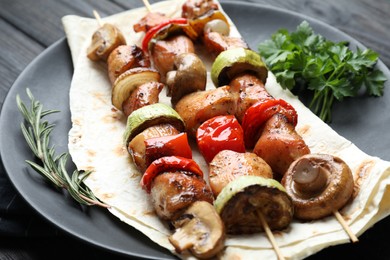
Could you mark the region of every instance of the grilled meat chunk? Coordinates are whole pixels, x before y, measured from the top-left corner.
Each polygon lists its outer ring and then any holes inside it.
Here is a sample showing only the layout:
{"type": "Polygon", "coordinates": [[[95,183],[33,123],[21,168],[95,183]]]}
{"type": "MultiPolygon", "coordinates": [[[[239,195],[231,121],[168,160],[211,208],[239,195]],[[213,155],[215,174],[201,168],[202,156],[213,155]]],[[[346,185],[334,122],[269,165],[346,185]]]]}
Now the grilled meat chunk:
{"type": "Polygon", "coordinates": [[[174,220],[180,216],[190,205],[196,201],[206,201],[213,204],[213,196],[210,189],[202,178],[189,172],[179,171],[174,172],[165,172],[156,176],[152,183],[151,192],[152,201],[157,214],[161,219],[170,220],[174,220]]]}

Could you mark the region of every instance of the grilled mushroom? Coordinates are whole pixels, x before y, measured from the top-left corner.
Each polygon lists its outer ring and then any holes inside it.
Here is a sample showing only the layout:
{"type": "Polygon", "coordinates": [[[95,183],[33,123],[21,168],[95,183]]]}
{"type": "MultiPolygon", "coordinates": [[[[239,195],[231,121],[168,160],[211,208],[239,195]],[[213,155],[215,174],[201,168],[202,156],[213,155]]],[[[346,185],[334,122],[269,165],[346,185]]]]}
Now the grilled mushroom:
{"type": "Polygon", "coordinates": [[[313,220],[322,218],[332,214],[344,206],[349,200],[353,192],[354,183],[351,171],[347,164],[339,158],[331,155],[323,154],[309,154],[299,158],[292,163],[282,180],[282,183],[293,200],[295,208],[295,216],[300,219],[307,220],[313,220]]]}
{"type": "Polygon", "coordinates": [[[167,73],[167,80],[166,80],[169,90],[169,94],[172,98],[171,99],[172,104],[174,105],[184,96],[190,93],[201,90],[205,90],[206,86],[207,76],[207,72],[206,68],[201,59],[198,58],[198,56],[192,53],[184,53],[175,57],[174,63],[176,70],[171,71],[167,73]]]}
{"type": "Polygon", "coordinates": [[[125,45],[126,41],[119,29],[112,25],[107,23],[101,27],[93,34],[92,39],[92,44],[88,47],[87,54],[88,58],[94,61],[102,60],[106,61],[111,52],[117,47],[121,45],[125,45]]]}
{"type": "Polygon", "coordinates": [[[192,204],[185,212],[182,217],[173,222],[176,229],[175,233],[169,237],[169,241],[173,244],[177,252],[181,252],[185,250],[189,250],[197,257],[203,259],[211,258],[219,252],[224,247],[225,231],[223,223],[212,205],[205,201],[197,201],[192,204]]]}

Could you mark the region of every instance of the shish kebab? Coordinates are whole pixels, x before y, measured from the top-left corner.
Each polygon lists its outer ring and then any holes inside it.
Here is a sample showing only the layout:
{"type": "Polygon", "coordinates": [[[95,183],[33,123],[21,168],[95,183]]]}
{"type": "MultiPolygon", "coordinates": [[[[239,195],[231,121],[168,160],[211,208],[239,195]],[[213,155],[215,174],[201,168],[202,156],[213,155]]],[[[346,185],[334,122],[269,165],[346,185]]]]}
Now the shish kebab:
{"type": "MultiPolygon", "coordinates": [[[[253,105],[257,104],[255,103],[259,104],[259,100],[265,101],[266,100],[270,100],[275,101],[270,95],[266,93],[264,86],[265,79],[264,76],[264,67],[262,63],[254,64],[248,64],[253,67],[242,69],[240,67],[237,74],[237,66],[234,68],[229,68],[231,71],[226,75],[230,74],[232,81],[226,83],[230,84],[226,86],[224,83],[222,87],[212,91],[204,91],[204,86],[197,86],[194,88],[189,90],[183,90],[171,83],[176,83],[174,79],[178,75],[177,71],[172,70],[172,65],[173,68],[178,67],[184,62],[177,58],[173,60],[168,67],[168,69],[164,68],[159,61],[158,59],[153,57],[159,57],[159,52],[160,54],[165,51],[158,51],[158,48],[163,49],[168,49],[173,47],[171,46],[188,46],[181,50],[182,55],[177,55],[180,56],[182,60],[188,57],[191,57],[193,64],[195,59],[199,63],[198,67],[201,67],[201,63],[192,55],[188,55],[188,53],[193,53],[191,47],[191,40],[189,40],[187,36],[179,35],[172,36],[177,37],[172,45],[167,47],[165,39],[161,40],[157,40],[154,44],[153,48],[152,53],[153,64],[160,64],[160,65],[155,66],[160,68],[159,71],[163,76],[163,78],[166,78],[166,82],[170,88],[170,93],[176,93],[172,98],[172,102],[177,110],[184,120],[187,126],[187,130],[190,134],[194,135],[195,130],[205,121],[213,117],[213,115],[236,114],[237,118],[242,122],[245,129],[248,134],[248,132],[252,134],[254,133],[259,134],[260,132],[264,133],[268,133],[269,136],[275,134],[270,130],[275,129],[279,129],[285,130],[285,135],[289,137],[293,136],[299,143],[298,147],[302,147],[303,153],[299,154],[295,154],[295,158],[290,155],[285,158],[287,159],[281,160],[284,164],[280,162],[272,163],[272,159],[268,159],[269,164],[275,166],[271,168],[278,174],[283,173],[288,167],[291,163],[291,162],[305,154],[307,154],[310,152],[300,137],[296,134],[295,130],[292,125],[296,124],[296,116],[293,111],[289,106],[284,104],[280,104],[282,101],[273,102],[273,105],[276,105],[277,112],[266,112],[272,114],[266,121],[269,126],[262,126],[262,124],[256,123],[263,128],[263,130],[255,129],[258,131],[253,131],[253,125],[248,126],[248,124],[245,125],[245,115],[246,111],[250,108],[255,111],[260,109],[253,105]],[[194,102],[194,99],[199,98],[205,101],[210,103],[210,106],[206,106],[198,108],[194,108],[198,115],[203,113],[203,117],[199,118],[199,117],[195,118],[191,117],[191,114],[188,116],[184,113],[189,111],[188,106],[183,110],[181,110],[185,112],[180,113],[180,106],[185,107],[185,101],[188,99],[190,104],[202,104],[201,102],[197,103],[194,102]],[[222,111],[220,110],[212,114],[205,112],[211,107],[217,107],[222,109],[228,109],[228,111],[222,111]],[[231,96],[230,101],[228,97],[228,103],[221,102],[221,99],[224,98],[223,95],[227,96],[231,96]],[[212,100],[208,99],[203,95],[212,96],[217,96],[212,100]],[[164,72],[170,73],[171,75],[164,77],[164,72]],[[225,105],[225,108],[219,104],[228,104],[228,106],[225,105]],[[223,90],[221,94],[218,93],[216,94],[217,91],[221,91],[221,89],[223,90]],[[233,70],[236,70],[235,73],[230,72],[233,70]],[[194,126],[189,128],[188,125],[194,126]],[[185,42],[187,44],[179,44],[185,42]],[[189,94],[194,91],[196,93],[189,94]],[[175,76],[175,77],[172,77],[172,73],[175,76]],[[229,107],[232,103],[234,105],[229,107]],[[291,120],[289,122],[286,118],[291,120]],[[249,74],[248,71],[252,71],[249,74]],[[227,93],[229,95],[224,95],[227,93]],[[241,105],[236,105],[239,103],[241,105]],[[183,95],[184,97],[182,101],[183,95]],[[273,117],[273,121],[271,120],[273,117]],[[262,72],[263,74],[259,73],[262,72]],[[233,79],[232,74],[234,77],[233,79]]],[[[141,74],[146,73],[145,75],[153,75],[154,79],[147,84],[142,84],[131,91],[130,92],[130,98],[124,100],[131,100],[126,102],[122,101],[123,107],[118,109],[124,110],[125,114],[131,115],[133,111],[139,108],[149,104],[158,102],[158,95],[161,90],[163,86],[159,82],[158,75],[156,72],[149,68],[150,62],[148,59],[148,55],[140,51],[139,48],[132,46],[131,51],[130,60],[133,60],[133,64],[128,67],[132,67],[130,70],[135,69],[137,68],[136,72],[141,74]],[[140,97],[145,97],[146,95],[146,99],[140,99],[140,97]],[[125,107],[129,107],[130,105],[130,109],[125,109],[125,107]]],[[[110,79],[113,83],[114,87],[113,90],[115,90],[115,86],[118,86],[121,80],[125,79],[127,85],[129,81],[126,77],[121,76],[123,75],[122,71],[127,71],[130,69],[124,68],[124,64],[128,65],[129,64],[126,60],[126,58],[122,59],[125,61],[122,61],[116,56],[123,57],[123,53],[127,52],[119,50],[127,48],[121,43],[119,47],[115,51],[111,51],[108,60],[108,64],[110,79]]],[[[156,147],[156,143],[161,143],[162,142],[169,143],[163,138],[158,141],[150,141],[154,138],[156,138],[155,134],[158,133],[159,137],[164,136],[180,135],[182,139],[183,134],[179,134],[172,129],[170,124],[170,130],[166,131],[166,129],[163,130],[159,129],[150,135],[152,136],[138,134],[137,136],[143,136],[146,145],[149,149],[144,150],[150,152],[147,154],[154,154],[149,151],[157,148],[156,147]],[[149,140],[149,144],[148,145],[146,141],[149,140]],[[149,147],[154,147],[152,149],[149,147]]],[[[162,200],[158,200],[165,194],[160,193],[162,189],[166,192],[163,187],[165,187],[164,185],[160,185],[165,181],[159,181],[159,179],[164,179],[169,180],[168,174],[156,174],[156,176],[153,180],[149,180],[149,182],[152,182],[151,187],[152,189],[151,194],[158,198],[153,201],[157,202],[162,200]],[[158,192],[154,192],[153,191],[153,187],[159,187],[158,192]]],[[[217,40],[224,39],[231,39],[221,33],[212,30],[209,25],[209,29],[204,29],[204,34],[203,38],[206,46],[213,46],[217,45],[218,47],[222,45],[215,44],[215,41],[210,40],[210,37],[207,37],[208,34],[217,35],[217,40]]],[[[235,49],[238,47],[246,46],[242,40],[238,40],[234,38],[234,40],[230,41],[225,41],[224,45],[228,47],[223,47],[221,51],[208,47],[214,52],[220,52],[231,49],[235,49]],[[238,46],[234,44],[238,42],[238,46]]],[[[137,156],[134,155],[136,150],[134,147],[141,147],[137,145],[132,147],[130,144],[129,148],[137,165],[141,165],[140,170],[146,169],[145,166],[154,162],[154,161],[149,158],[153,158],[153,156],[146,156],[150,163],[145,163],[142,160],[142,156],[138,158],[141,158],[141,163],[137,164],[137,156]]],[[[158,23],[160,24],[150,26],[148,22],[137,24],[144,28],[145,31],[149,31],[148,26],[152,29],[157,26],[161,25],[161,20],[165,19],[162,14],[161,16],[157,15],[158,19],[162,18],[158,23]]],[[[168,220],[178,219],[177,215],[174,217],[168,216],[163,215],[169,211],[167,206],[164,211],[158,215],[163,218],[168,218],[168,220]]],[[[220,72],[218,77],[218,81],[222,74],[226,77],[225,72],[220,72]]],[[[192,1],[188,1],[185,6],[188,11],[188,6],[192,1]]],[[[303,183],[308,182],[306,178],[301,176],[301,180],[303,177],[303,183]]],[[[157,162],[152,165],[159,167],[161,167],[157,162]]],[[[147,16],[145,20],[149,19],[149,21],[155,21],[147,16]]],[[[246,141],[247,147],[252,147],[250,146],[254,144],[248,144],[247,145],[248,141],[246,141]]],[[[207,11],[214,10],[218,10],[213,7],[207,11]]],[[[184,156],[190,157],[187,148],[187,154],[184,156]]],[[[205,201],[210,200],[207,194],[205,201]]],[[[254,140],[257,138],[245,138],[250,140],[254,140]]],[[[149,126],[144,128],[148,129],[152,128],[153,127],[149,126]]],[[[193,17],[192,19],[195,19],[203,15],[203,14],[197,17],[193,17]]],[[[172,28],[172,23],[168,23],[165,25],[170,25],[172,28]]],[[[155,208],[161,207],[161,205],[156,205],[155,208]]],[[[254,151],[255,152],[258,145],[256,144],[254,151]]],[[[121,92],[118,96],[125,95],[121,92]]],[[[316,175],[324,175],[322,172],[316,175]]],[[[203,193],[209,194],[209,190],[203,193]]],[[[218,21],[220,28],[221,20],[218,21]]],[[[267,105],[268,109],[273,106],[267,105]]],[[[115,95],[113,93],[113,104],[115,95]]],[[[160,59],[161,60],[166,62],[166,59],[160,59]]],[[[207,28],[207,23],[206,25],[202,28],[207,28]]],[[[280,137],[275,140],[280,141],[280,137]]],[[[247,175],[251,175],[253,173],[247,173],[247,175]]],[[[183,5],[183,14],[185,9],[183,5]]],[[[267,135],[261,134],[262,137],[267,135]]],[[[197,8],[194,8],[189,10],[194,10],[197,8]]],[[[209,19],[213,21],[217,19],[215,19],[209,19]]],[[[267,140],[269,138],[263,138],[263,139],[267,140]]],[[[162,167],[164,172],[166,169],[162,167]]],[[[296,178],[295,183],[298,179],[300,178],[296,178]]],[[[163,164],[168,163],[164,161],[163,164]]],[[[219,194],[214,193],[215,196],[219,194]]],[[[210,0],[205,2],[211,2],[210,0]]],[[[164,27],[160,27],[161,30],[164,27]]],[[[128,72],[127,75],[131,75],[128,72]]],[[[216,83],[220,85],[220,82],[216,83]]],[[[181,127],[178,127],[179,129],[183,126],[179,126],[181,127]]],[[[283,141],[279,142],[283,144],[283,141]]],[[[265,147],[262,144],[261,147],[265,147]]],[[[178,174],[173,176],[179,176],[178,174]]],[[[250,118],[249,114],[247,117],[250,118]]],[[[224,55],[229,55],[225,53],[224,55]]],[[[256,153],[261,153],[260,151],[256,153]]],[[[177,50],[174,51],[177,53],[177,50]]],[[[170,119],[166,121],[170,121],[170,119]]],[[[158,124],[159,126],[162,124],[158,124]]],[[[260,142],[261,136],[259,140],[260,142]]],[[[269,154],[268,152],[265,154],[269,154]]],[[[159,162],[160,164],[163,162],[159,162]]],[[[183,206],[184,208],[187,206],[183,206]]],[[[180,20],[177,21],[181,22],[180,20]]],[[[152,123],[155,124],[156,122],[152,123]]],[[[237,63],[237,61],[234,62],[237,63]]],[[[232,65],[238,65],[234,64],[232,65]]],[[[131,72],[134,73],[134,71],[131,72]]],[[[273,144],[270,145],[273,146],[273,144]]],[[[155,190],[157,191],[157,188],[155,190]]]]}

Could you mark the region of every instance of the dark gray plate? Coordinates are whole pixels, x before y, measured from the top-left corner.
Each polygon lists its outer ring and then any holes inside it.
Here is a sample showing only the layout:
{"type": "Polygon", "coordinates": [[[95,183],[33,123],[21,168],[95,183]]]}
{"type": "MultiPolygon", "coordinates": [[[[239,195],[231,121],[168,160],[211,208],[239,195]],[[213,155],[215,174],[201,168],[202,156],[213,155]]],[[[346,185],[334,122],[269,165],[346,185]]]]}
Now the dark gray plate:
{"type": "MultiPolygon", "coordinates": [[[[58,152],[67,151],[68,133],[71,126],[68,95],[73,69],[70,55],[66,40],[62,39],[49,48],[35,59],[18,78],[9,92],[3,106],[0,121],[0,152],[5,169],[10,179],[25,200],[38,212],[49,221],[70,234],[93,245],[119,254],[149,258],[168,259],[174,258],[170,253],[156,245],[136,230],[124,224],[104,210],[96,208],[82,208],[70,199],[64,198],[65,194],[54,189],[24,163],[25,159],[33,159],[31,154],[20,132],[20,125],[22,117],[17,109],[15,98],[19,93],[23,100],[27,101],[25,89],[30,88],[35,97],[42,102],[46,109],[57,109],[62,112],[47,118],[57,124],[52,136],[52,142],[56,145],[58,152]]],[[[353,142],[365,152],[390,161],[390,154],[386,152],[390,144],[390,138],[385,138],[387,129],[390,125],[390,106],[390,93],[387,89],[383,98],[363,98],[351,100],[347,100],[341,104],[336,105],[332,127],[341,134],[353,142]]],[[[281,27],[294,30],[301,21],[308,20],[314,29],[328,38],[335,41],[346,40],[351,41],[351,47],[362,46],[350,37],[332,27],[311,18],[275,8],[234,2],[224,2],[223,7],[236,24],[241,33],[253,49],[257,49],[257,44],[268,38],[273,33],[281,27]]],[[[343,245],[330,248],[312,257],[317,258],[338,256],[342,253],[357,254],[361,256],[384,257],[387,251],[384,242],[385,232],[390,223],[386,220],[377,225],[382,227],[370,229],[361,239],[358,245],[343,245]]],[[[390,73],[383,63],[379,62],[378,66],[390,79],[390,73]]]]}

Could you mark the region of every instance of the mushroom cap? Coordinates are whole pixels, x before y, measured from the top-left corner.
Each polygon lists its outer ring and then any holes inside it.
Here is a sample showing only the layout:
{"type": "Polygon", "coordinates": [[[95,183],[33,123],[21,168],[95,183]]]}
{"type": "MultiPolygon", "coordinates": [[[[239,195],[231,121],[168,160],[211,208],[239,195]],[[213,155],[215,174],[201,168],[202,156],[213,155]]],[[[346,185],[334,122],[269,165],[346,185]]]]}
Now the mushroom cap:
{"type": "Polygon", "coordinates": [[[169,237],[169,240],[175,248],[178,253],[180,253],[185,250],[188,250],[192,252],[194,256],[203,259],[207,259],[214,256],[223,249],[225,238],[225,230],[223,222],[213,206],[209,203],[205,201],[196,201],[185,211],[182,217],[173,222],[176,229],[175,233],[169,237]]]}
{"type": "Polygon", "coordinates": [[[125,45],[126,41],[124,37],[120,31],[114,25],[106,23],[95,32],[92,37],[92,41],[91,45],[87,48],[87,54],[88,58],[94,61],[102,60],[106,61],[110,53],[117,47],[121,45],[125,45]]]}
{"type": "Polygon", "coordinates": [[[299,158],[292,163],[282,179],[282,183],[293,201],[295,209],[295,217],[304,220],[313,220],[322,218],[332,214],[344,206],[348,202],[352,195],[354,187],[354,182],[352,172],[346,163],[338,157],[326,154],[308,154],[299,158]],[[306,175],[308,176],[293,177],[295,174],[306,175]],[[309,174],[316,174],[320,176],[313,177],[309,174]]]}
{"type": "Polygon", "coordinates": [[[205,90],[207,81],[207,70],[203,62],[196,54],[192,53],[183,53],[175,57],[174,64],[176,70],[168,72],[167,77],[167,83],[169,90],[169,94],[171,97],[171,101],[174,105],[184,96],[193,92],[198,91],[205,90]]]}

